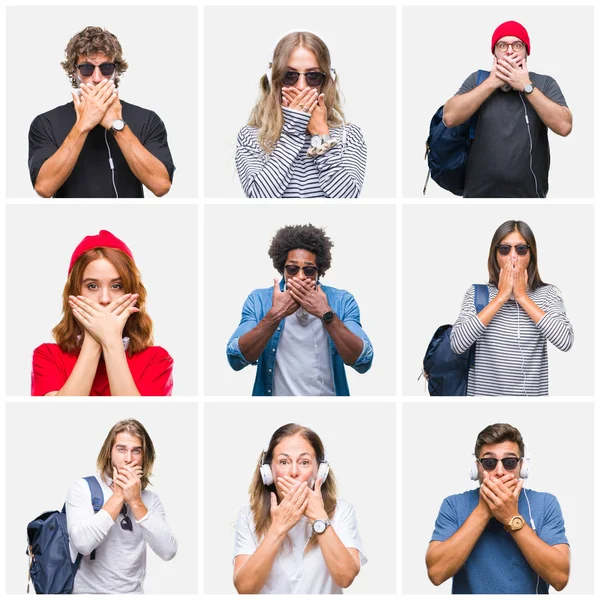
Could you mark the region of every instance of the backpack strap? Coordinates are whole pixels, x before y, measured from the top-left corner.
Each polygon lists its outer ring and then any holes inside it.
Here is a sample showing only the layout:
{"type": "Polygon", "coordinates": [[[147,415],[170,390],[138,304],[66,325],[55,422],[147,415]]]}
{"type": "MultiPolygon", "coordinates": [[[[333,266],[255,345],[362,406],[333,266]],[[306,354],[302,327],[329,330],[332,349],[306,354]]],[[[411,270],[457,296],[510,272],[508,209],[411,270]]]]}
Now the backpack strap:
{"type": "MultiPolygon", "coordinates": [[[[92,498],[92,506],[95,514],[100,511],[104,504],[104,498],[102,490],[100,485],[98,481],[95,476],[89,476],[84,478],[89,486],[92,498]]],[[[90,560],[95,560],[95,548],[90,555],[90,560]]],[[[78,555],[76,562],[78,567],[78,564],[81,560],[81,555],[78,555]]]]}
{"type": "Polygon", "coordinates": [[[477,314],[486,307],[489,302],[489,295],[488,286],[484,284],[474,284],[474,303],[477,314]]]}
{"type": "MultiPolygon", "coordinates": [[[[474,139],[475,135],[475,131],[477,120],[478,115],[478,111],[476,111],[470,120],[469,131],[469,135],[470,139],[474,139]]],[[[490,73],[489,71],[482,70],[478,70],[476,82],[476,86],[479,86],[483,81],[489,77],[490,73]]]]}

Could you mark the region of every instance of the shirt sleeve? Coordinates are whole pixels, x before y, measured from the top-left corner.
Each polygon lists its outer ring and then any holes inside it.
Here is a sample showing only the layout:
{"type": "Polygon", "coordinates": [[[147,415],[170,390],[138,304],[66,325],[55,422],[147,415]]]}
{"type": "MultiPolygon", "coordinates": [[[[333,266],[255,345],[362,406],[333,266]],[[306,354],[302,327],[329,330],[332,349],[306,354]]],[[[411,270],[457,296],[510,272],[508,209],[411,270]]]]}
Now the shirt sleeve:
{"type": "Polygon", "coordinates": [[[157,114],[151,111],[149,120],[143,130],[142,138],[140,141],[145,148],[154,156],[161,161],[167,170],[170,180],[172,183],[175,168],[168,144],[167,137],[167,132],[164,123],[157,114]]]}
{"type": "Polygon", "coordinates": [[[549,545],[565,544],[569,544],[566,534],[562,512],[557,499],[553,494],[546,494],[544,505],[544,518],[539,533],[540,538],[549,545]]]}
{"type": "Polygon", "coordinates": [[[470,75],[466,79],[455,95],[461,95],[466,93],[470,91],[476,87],[477,77],[477,72],[475,72],[470,75]]]}
{"type": "Polygon", "coordinates": [[[457,513],[454,504],[449,497],[443,501],[435,523],[435,528],[430,541],[444,541],[451,537],[459,528],[457,513]]]}
{"type": "Polygon", "coordinates": [[[63,363],[58,358],[51,350],[49,345],[43,344],[34,350],[32,364],[31,387],[31,396],[44,396],[48,393],[60,390],[66,382],[67,378],[63,363]]]}
{"type": "Polygon", "coordinates": [[[49,158],[58,150],[59,146],[56,142],[49,122],[42,115],[38,115],[33,121],[30,127],[29,134],[29,154],[28,163],[32,185],[35,186],[36,181],[40,170],[45,161],[49,158]]]}
{"type": "Polygon", "coordinates": [[[561,90],[559,86],[555,80],[551,76],[546,76],[542,92],[547,98],[560,105],[566,107],[567,103],[561,90]]]}
{"type": "Polygon", "coordinates": [[[356,548],[359,552],[360,562],[361,566],[367,563],[368,560],[364,553],[364,548],[358,528],[358,523],[355,510],[352,504],[346,502],[342,503],[338,502],[332,523],[336,533],[346,548],[356,548]]]}
{"type": "Polygon", "coordinates": [[[102,509],[95,514],[91,501],[91,492],[87,483],[84,479],[79,479],[73,483],[69,489],[65,506],[66,508],[67,526],[71,550],[71,556],[73,561],[78,552],[86,557],[103,542],[114,523],[108,512],[102,509]]]}
{"type": "Polygon", "coordinates": [[[169,561],[176,555],[178,548],[178,544],[172,531],[167,522],[164,508],[157,495],[152,493],[152,504],[148,508],[148,513],[136,523],[140,525],[144,539],[148,544],[155,554],[165,561],[169,561]]]}
{"type": "Polygon", "coordinates": [[[254,533],[254,528],[251,522],[252,518],[252,514],[249,507],[245,507],[239,510],[236,522],[234,546],[234,558],[240,555],[252,555],[256,550],[258,546],[254,533]]]}
{"type": "Polygon", "coordinates": [[[542,335],[561,351],[568,351],[572,347],[574,340],[574,333],[572,325],[567,317],[565,307],[559,290],[554,286],[549,285],[548,288],[548,294],[546,299],[540,307],[546,313],[536,325],[542,335]]]}
{"type": "Polygon", "coordinates": [[[147,365],[144,369],[138,381],[134,381],[141,396],[171,396],[173,387],[173,360],[166,350],[160,347],[151,347],[153,351],[152,357],[147,365]]]}
{"type": "Polygon", "coordinates": [[[457,354],[462,354],[472,346],[482,334],[485,330],[485,327],[478,318],[474,301],[474,286],[471,286],[467,291],[464,297],[460,313],[450,333],[450,342],[453,352],[457,354]]]}
{"type": "Polygon", "coordinates": [[[360,313],[358,305],[353,295],[348,292],[343,299],[343,311],[341,317],[338,315],[341,319],[344,325],[355,335],[363,341],[363,349],[357,360],[351,367],[360,373],[365,373],[371,368],[374,354],[372,343],[363,329],[360,320],[360,313]]]}
{"type": "MultiPolygon", "coordinates": [[[[256,300],[254,292],[247,297],[242,309],[242,314],[240,323],[228,342],[227,347],[227,359],[232,369],[239,371],[251,363],[246,360],[239,348],[239,340],[243,335],[257,326],[260,320],[257,313],[256,300]]],[[[258,360],[251,364],[257,365],[258,360]]]]}
{"type": "Polygon", "coordinates": [[[319,183],[328,198],[358,198],[361,192],[365,176],[367,153],[366,145],[360,128],[354,125],[349,125],[342,128],[342,141],[322,155],[316,155],[315,160],[318,171],[319,183]]]}
{"type": "Polygon", "coordinates": [[[268,156],[256,139],[255,130],[249,127],[244,127],[238,135],[236,153],[236,164],[239,177],[246,197],[251,198],[281,198],[287,188],[293,172],[293,165],[304,144],[307,126],[310,119],[310,114],[282,107],[283,117],[283,129],[274,149],[268,156]]]}

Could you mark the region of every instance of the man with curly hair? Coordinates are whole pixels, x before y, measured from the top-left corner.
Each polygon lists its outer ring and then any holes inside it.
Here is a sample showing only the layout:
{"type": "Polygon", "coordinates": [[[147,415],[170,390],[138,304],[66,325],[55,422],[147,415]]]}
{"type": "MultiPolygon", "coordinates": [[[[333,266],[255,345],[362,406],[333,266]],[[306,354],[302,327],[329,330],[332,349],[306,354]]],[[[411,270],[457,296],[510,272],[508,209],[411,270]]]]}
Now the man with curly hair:
{"type": "Polygon", "coordinates": [[[61,64],[74,88],[71,92],[73,101],[38,116],[32,122],[29,133],[29,170],[34,189],[41,197],[144,197],[143,186],[147,187],[155,196],[163,196],[170,190],[173,174],[175,169],[167,142],[167,134],[162,120],[153,112],[121,100],[118,94],[119,79],[129,66],[123,57],[121,45],[115,35],[99,27],[86,27],[70,40],[65,51],[66,58],[61,64]]]}
{"type": "Polygon", "coordinates": [[[349,292],[320,284],[319,280],[330,267],[332,242],[322,229],[309,224],[282,227],[274,236],[269,251],[274,267],[283,276],[279,283],[275,278],[273,287],[254,290],[243,305],[241,322],[227,344],[227,357],[230,365],[236,372],[249,364],[258,365],[253,392],[254,396],[348,396],[349,392],[344,365],[349,365],[360,373],[365,373],[371,367],[373,356],[372,344],[361,326],[359,309],[355,299],[349,292]]]}

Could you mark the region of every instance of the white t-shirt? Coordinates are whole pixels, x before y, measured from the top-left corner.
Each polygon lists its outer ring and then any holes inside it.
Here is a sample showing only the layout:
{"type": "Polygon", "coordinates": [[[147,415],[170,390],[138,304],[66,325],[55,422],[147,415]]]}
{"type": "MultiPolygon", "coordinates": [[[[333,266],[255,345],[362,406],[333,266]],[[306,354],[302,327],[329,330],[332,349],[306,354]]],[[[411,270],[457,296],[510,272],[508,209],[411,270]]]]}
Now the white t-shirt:
{"type": "Polygon", "coordinates": [[[327,333],[321,319],[310,314],[301,308],[285,319],[285,324],[278,343],[274,372],[273,396],[335,396],[335,392],[331,362],[331,353],[327,333]]]}
{"type": "MultiPolygon", "coordinates": [[[[288,539],[283,544],[263,588],[260,593],[265,594],[342,594],[342,589],[333,580],[326,566],[321,550],[318,545],[305,552],[305,547],[311,536],[313,530],[307,517],[303,517],[289,532],[288,539]]],[[[335,512],[331,521],[333,529],[344,545],[349,548],[357,548],[361,566],[367,562],[359,532],[354,506],[344,500],[338,498],[335,512]]],[[[252,555],[262,541],[257,538],[253,516],[249,505],[239,510],[236,527],[234,558],[239,555],[252,555]]]]}
{"type": "MultiPolygon", "coordinates": [[[[114,522],[108,512],[102,509],[94,514],[89,487],[85,479],[79,479],[72,484],[68,492],[66,504],[67,525],[70,543],[71,557],[74,561],[79,552],[83,555],[79,569],[75,577],[73,593],[142,593],[146,569],[146,544],[163,560],[170,560],[177,552],[177,543],[167,523],[162,505],[156,493],[147,489],[141,492],[141,498],[149,512],[137,522],[128,508],[128,514],[133,526],[132,531],[122,529],[121,522],[124,517],[120,514],[114,522]],[[91,560],[89,555],[95,550],[95,560],[91,560]]],[[[102,489],[105,503],[112,495],[112,491],[102,480],[98,472],[96,476],[102,489]]]]}

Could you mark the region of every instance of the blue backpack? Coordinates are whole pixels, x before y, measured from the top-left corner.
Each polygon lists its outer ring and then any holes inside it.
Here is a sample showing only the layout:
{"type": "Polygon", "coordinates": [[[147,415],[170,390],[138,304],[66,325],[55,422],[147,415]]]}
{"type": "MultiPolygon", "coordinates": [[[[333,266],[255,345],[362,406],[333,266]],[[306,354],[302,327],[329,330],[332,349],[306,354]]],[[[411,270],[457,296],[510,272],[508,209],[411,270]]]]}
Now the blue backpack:
{"type": "MultiPolygon", "coordinates": [[[[478,111],[466,122],[455,127],[447,127],[443,121],[443,106],[438,109],[431,121],[429,136],[426,142],[426,150],[425,157],[428,162],[429,169],[423,191],[424,196],[430,176],[441,187],[458,196],[462,196],[464,191],[467,162],[473,138],[474,140],[478,111]]],[[[480,85],[489,75],[488,71],[478,70],[476,86],[480,85]]]]}
{"type": "MultiPolygon", "coordinates": [[[[27,529],[28,547],[26,553],[30,556],[29,578],[33,583],[36,594],[72,594],[75,576],[83,555],[78,554],[74,563],[71,561],[65,504],[61,511],[51,511],[42,514],[28,524],[27,529]]],[[[104,504],[103,492],[95,476],[85,477],[91,492],[93,509],[96,514],[104,504]]],[[[91,560],[95,559],[95,550],[90,555],[91,560]]],[[[29,594],[29,582],[27,592],[29,594]]]]}
{"type": "MultiPolygon", "coordinates": [[[[428,391],[431,396],[466,396],[469,370],[475,362],[475,344],[462,354],[455,354],[451,347],[450,342],[451,325],[442,325],[435,332],[429,344],[423,360],[423,370],[421,375],[425,375],[428,382],[428,391]]],[[[487,285],[475,284],[474,303],[477,314],[489,303],[489,294],[487,285]]]]}

